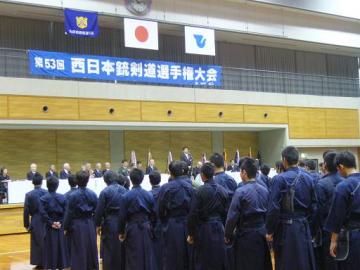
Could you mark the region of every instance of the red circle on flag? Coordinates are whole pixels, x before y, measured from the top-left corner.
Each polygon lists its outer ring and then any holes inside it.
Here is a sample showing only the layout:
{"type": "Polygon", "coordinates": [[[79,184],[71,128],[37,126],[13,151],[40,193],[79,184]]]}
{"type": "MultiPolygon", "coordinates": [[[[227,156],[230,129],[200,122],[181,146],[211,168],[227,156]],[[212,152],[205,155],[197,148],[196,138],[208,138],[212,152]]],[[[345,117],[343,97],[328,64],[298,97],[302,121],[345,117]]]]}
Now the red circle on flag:
{"type": "Polygon", "coordinates": [[[135,31],[135,35],[138,41],[142,42],[146,42],[148,40],[149,34],[147,29],[143,26],[139,26],[137,27],[136,27],[135,31]]]}

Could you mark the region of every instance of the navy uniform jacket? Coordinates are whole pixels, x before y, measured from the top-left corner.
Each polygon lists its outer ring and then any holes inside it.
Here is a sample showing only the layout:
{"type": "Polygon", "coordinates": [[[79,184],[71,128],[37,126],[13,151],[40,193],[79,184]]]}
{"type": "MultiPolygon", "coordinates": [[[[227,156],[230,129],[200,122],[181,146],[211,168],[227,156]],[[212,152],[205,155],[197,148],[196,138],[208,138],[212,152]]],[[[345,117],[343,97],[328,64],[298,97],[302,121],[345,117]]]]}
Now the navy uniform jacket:
{"type": "Polygon", "coordinates": [[[114,182],[102,190],[100,194],[95,216],[95,222],[96,226],[100,226],[102,223],[103,219],[104,219],[109,215],[118,215],[120,214],[120,210],[122,203],[122,195],[126,193],[126,189],[122,186],[121,187],[118,183],[114,182]]]}
{"type": "Polygon", "coordinates": [[[27,193],[25,197],[24,208],[24,220],[23,218],[24,223],[24,227],[27,229],[31,229],[30,222],[30,216],[35,216],[33,215],[39,214],[39,209],[40,199],[43,195],[47,194],[47,190],[41,188],[41,186],[36,186],[33,190],[27,193]]]}
{"type": "Polygon", "coordinates": [[[59,179],[68,179],[68,178],[71,173],[70,171],[66,172],[65,170],[61,170],[60,172],[60,176],[59,179]]]}
{"type": "Polygon", "coordinates": [[[329,215],[325,225],[325,230],[332,233],[339,233],[341,228],[345,226],[350,230],[349,254],[346,260],[338,262],[339,264],[339,269],[356,270],[360,268],[360,227],[360,186],[358,187],[360,183],[360,173],[355,173],[350,175],[336,187],[329,215]]]}
{"type": "Polygon", "coordinates": [[[101,178],[103,176],[103,172],[96,169],[95,169],[93,173],[94,177],[97,178],[101,178]]]}
{"type": "Polygon", "coordinates": [[[321,174],[315,171],[310,171],[312,172],[308,172],[313,178],[315,184],[320,180],[322,176],[321,175],[321,174]]]}
{"type": "Polygon", "coordinates": [[[229,197],[230,201],[234,193],[237,188],[237,184],[233,177],[232,177],[224,172],[218,172],[220,173],[216,173],[214,177],[214,181],[218,184],[222,186],[227,190],[229,197]]]}
{"type": "Polygon", "coordinates": [[[328,174],[322,177],[317,183],[315,187],[318,203],[318,225],[322,228],[329,213],[330,208],[334,192],[336,187],[343,179],[338,173],[331,173],[333,174],[328,174]]]}
{"type": "Polygon", "coordinates": [[[68,201],[70,197],[77,189],[77,187],[71,187],[69,191],[67,191],[64,195],[67,201],[68,201]]]}
{"type": "Polygon", "coordinates": [[[52,176],[56,176],[54,177],[58,178],[58,176],[57,172],[55,172],[48,170],[50,171],[46,172],[45,177],[48,178],[52,176]]]}
{"type": "Polygon", "coordinates": [[[297,167],[290,167],[285,172],[278,175],[274,179],[272,184],[271,197],[269,203],[266,224],[267,234],[274,234],[274,245],[276,269],[293,269],[310,270],[315,269],[315,257],[312,242],[312,237],[309,222],[311,223],[317,211],[317,202],[315,192],[314,181],[310,174],[306,172],[302,169],[297,167]],[[294,203],[294,213],[284,209],[283,202],[286,194],[298,175],[300,176],[299,180],[295,186],[294,203]]]}

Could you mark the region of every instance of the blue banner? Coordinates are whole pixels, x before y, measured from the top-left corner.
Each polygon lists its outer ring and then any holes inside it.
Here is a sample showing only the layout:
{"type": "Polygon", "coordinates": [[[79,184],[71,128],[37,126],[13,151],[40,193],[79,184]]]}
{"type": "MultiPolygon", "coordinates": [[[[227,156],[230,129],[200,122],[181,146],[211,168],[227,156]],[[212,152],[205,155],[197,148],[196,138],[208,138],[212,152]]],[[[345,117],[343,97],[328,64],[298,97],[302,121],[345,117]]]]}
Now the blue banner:
{"type": "Polygon", "coordinates": [[[146,60],[89,55],[81,55],[64,53],[30,50],[29,53],[29,68],[31,74],[55,77],[78,78],[84,78],[97,80],[128,81],[160,84],[189,85],[217,86],[221,86],[222,67],[216,66],[195,65],[170,62],[146,60]]]}
{"type": "Polygon", "coordinates": [[[65,20],[64,18],[65,33],[73,36],[92,37],[97,37],[99,33],[98,21],[98,17],[97,13],[93,12],[78,11],[69,9],[65,9],[64,14],[65,20]]]}

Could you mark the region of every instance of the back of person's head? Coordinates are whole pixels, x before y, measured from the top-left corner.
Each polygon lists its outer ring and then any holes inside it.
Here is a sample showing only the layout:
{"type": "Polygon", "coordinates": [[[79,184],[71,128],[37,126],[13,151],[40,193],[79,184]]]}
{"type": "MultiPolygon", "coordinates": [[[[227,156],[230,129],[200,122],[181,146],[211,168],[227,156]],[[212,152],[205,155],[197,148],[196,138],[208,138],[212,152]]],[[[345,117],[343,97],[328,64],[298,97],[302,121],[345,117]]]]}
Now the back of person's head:
{"type": "Polygon", "coordinates": [[[201,173],[203,177],[204,176],[206,180],[212,179],[215,173],[215,166],[210,162],[206,162],[202,165],[201,169],[201,173]]]}
{"type": "Polygon", "coordinates": [[[70,174],[68,177],[68,183],[71,188],[73,188],[77,186],[76,180],[76,176],[74,174],[70,174]]]}
{"type": "Polygon", "coordinates": [[[189,171],[189,167],[188,167],[186,162],[184,161],[180,161],[180,162],[182,166],[183,173],[181,174],[186,175],[188,175],[189,171]]]}
{"type": "Polygon", "coordinates": [[[308,170],[312,171],[316,170],[316,164],[315,160],[307,160],[306,162],[306,166],[308,169],[308,170]]]}
{"type": "Polygon", "coordinates": [[[335,152],[336,154],[336,151],[331,149],[329,149],[323,152],[323,160],[327,154],[331,152],[335,152]]]}
{"type": "Polygon", "coordinates": [[[337,153],[335,152],[330,152],[328,151],[324,157],[324,164],[327,172],[328,171],[330,173],[335,173],[337,172],[337,168],[335,164],[335,160],[337,153]]]}
{"type": "Polygon", "coordinates": [[[107,171],[104,175],[103,177],[104,181],[107,185],[109,185],[116,181],[118,179],[118,175],[115,172],[111,171],[107,171]]]}
{"type": "Polygon", "coordinates": [[[217,153],[215,153],[209,158],[211,159],[209,159],[211,163],[213,163],[216,168],[223,168],[224,166],[224,158],[221,154],[217,153]]]}
{"type": "Polygon", "coordinates": [[[81,187],[86,187],[88,183],[90,175],[88,171],[85,170],[84,172],[83,170],[76,173],[76,181],[78,186],[81,187]]]}
{"type": "Polygon", "coordinates": [[[299,167],[304,168],[305,168],[306,164],[307,163],[303,160],[299,160],[298,165],[299,167]]]}
{"type": "Polygon", "coordinates": [[[261,164],[260,170],[263,175],[268,176],[270,172],[270,166],[266,165],[268,164],[263,164],[262,166],[261,164]]]}
{"type": "Polygon", "coordinates": [[[169,165],[169,171],[171,175],[171,176],[176,177],[182,176],[183,174],[183,164],[179,161],[172,161],[169,165]]]}
{"type": "Polygon", "coordinates": [[[124,184],[124,188],[127,190],[131,189],[130,188],[130,181],[128,177],[125,177],[124,180],[125,180],[124,184]]]}
{"type": "Polygon", "coordinates": [[[38,185],[42,185],[43,177],[40,173],[36,172],[33,176],[32,181],[33,185],[38,186],[38,185]]]}
{"type": "Polygon", "coordinates": [[[56,192],[56,189],[57,191],[59,185],[59,181],[57,177],[53,176],[51,176],[47,178],[47,183],[46,181],[48,191],[51,192],[56,192]]]}
{"type": "Polygon", "coordinates": [[[298,163],[299,159],[299,152],[296,147],[292,146],[288,146],[281,152],[283,160],[285,160],[289,166],[295,165],[298,163]]]}
{"type": "Polygon", "coordinates": [[[356,160],[355,155],[348,151],[344,151],[336,154],[335,161],[336,168],[337,167],[341,165],[344,167],[349,169],[352,168],[356,169],[356,160]]]}
{"type": "Polygon", "coordinates": [[[143,171],[137,168],[133,168],[130,172],[130,179],[133,185],[140,185],[142,182],[143,181],[144,175],[143,171]]]}
{"type": "Polygon", "coordinates": [[[124,186],[126,181],[127,177],[121,174],[116,175],[118,176],[116,180],[119,185],[124,186]]]}
{"type": "Polygon", "coordinates": [[[161,180],[161,174],[157,171],[152,171],[149,175],[149,179],[152,186],[155,186],[160,184],[161,180]]]}
{"type": "Polygon", "coordinates": [[[253,158],[245,157],[247,158],[243,158],[240,167],[240,171],[245,171],[249,179],[252,179],[256,177],[257,171],[257,166],[256,162],[253,158]]]}

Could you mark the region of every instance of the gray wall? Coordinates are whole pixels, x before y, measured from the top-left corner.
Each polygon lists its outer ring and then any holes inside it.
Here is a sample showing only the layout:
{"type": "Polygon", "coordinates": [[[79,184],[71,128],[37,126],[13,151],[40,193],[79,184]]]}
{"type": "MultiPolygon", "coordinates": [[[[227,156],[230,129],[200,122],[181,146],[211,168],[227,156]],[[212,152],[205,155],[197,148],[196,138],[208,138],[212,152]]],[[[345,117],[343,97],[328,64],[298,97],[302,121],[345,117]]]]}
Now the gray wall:
{"type": "Polygon", "coordinates": [[[287,139],[286,130],[285,128],[283,129],[279,129],[259,132],[259,137],[260,151],[262,156],[263,162],[273,167],[275,166],[275,162],[281,160],[281,152],[283,148],[287,146],[287,139]]]}

